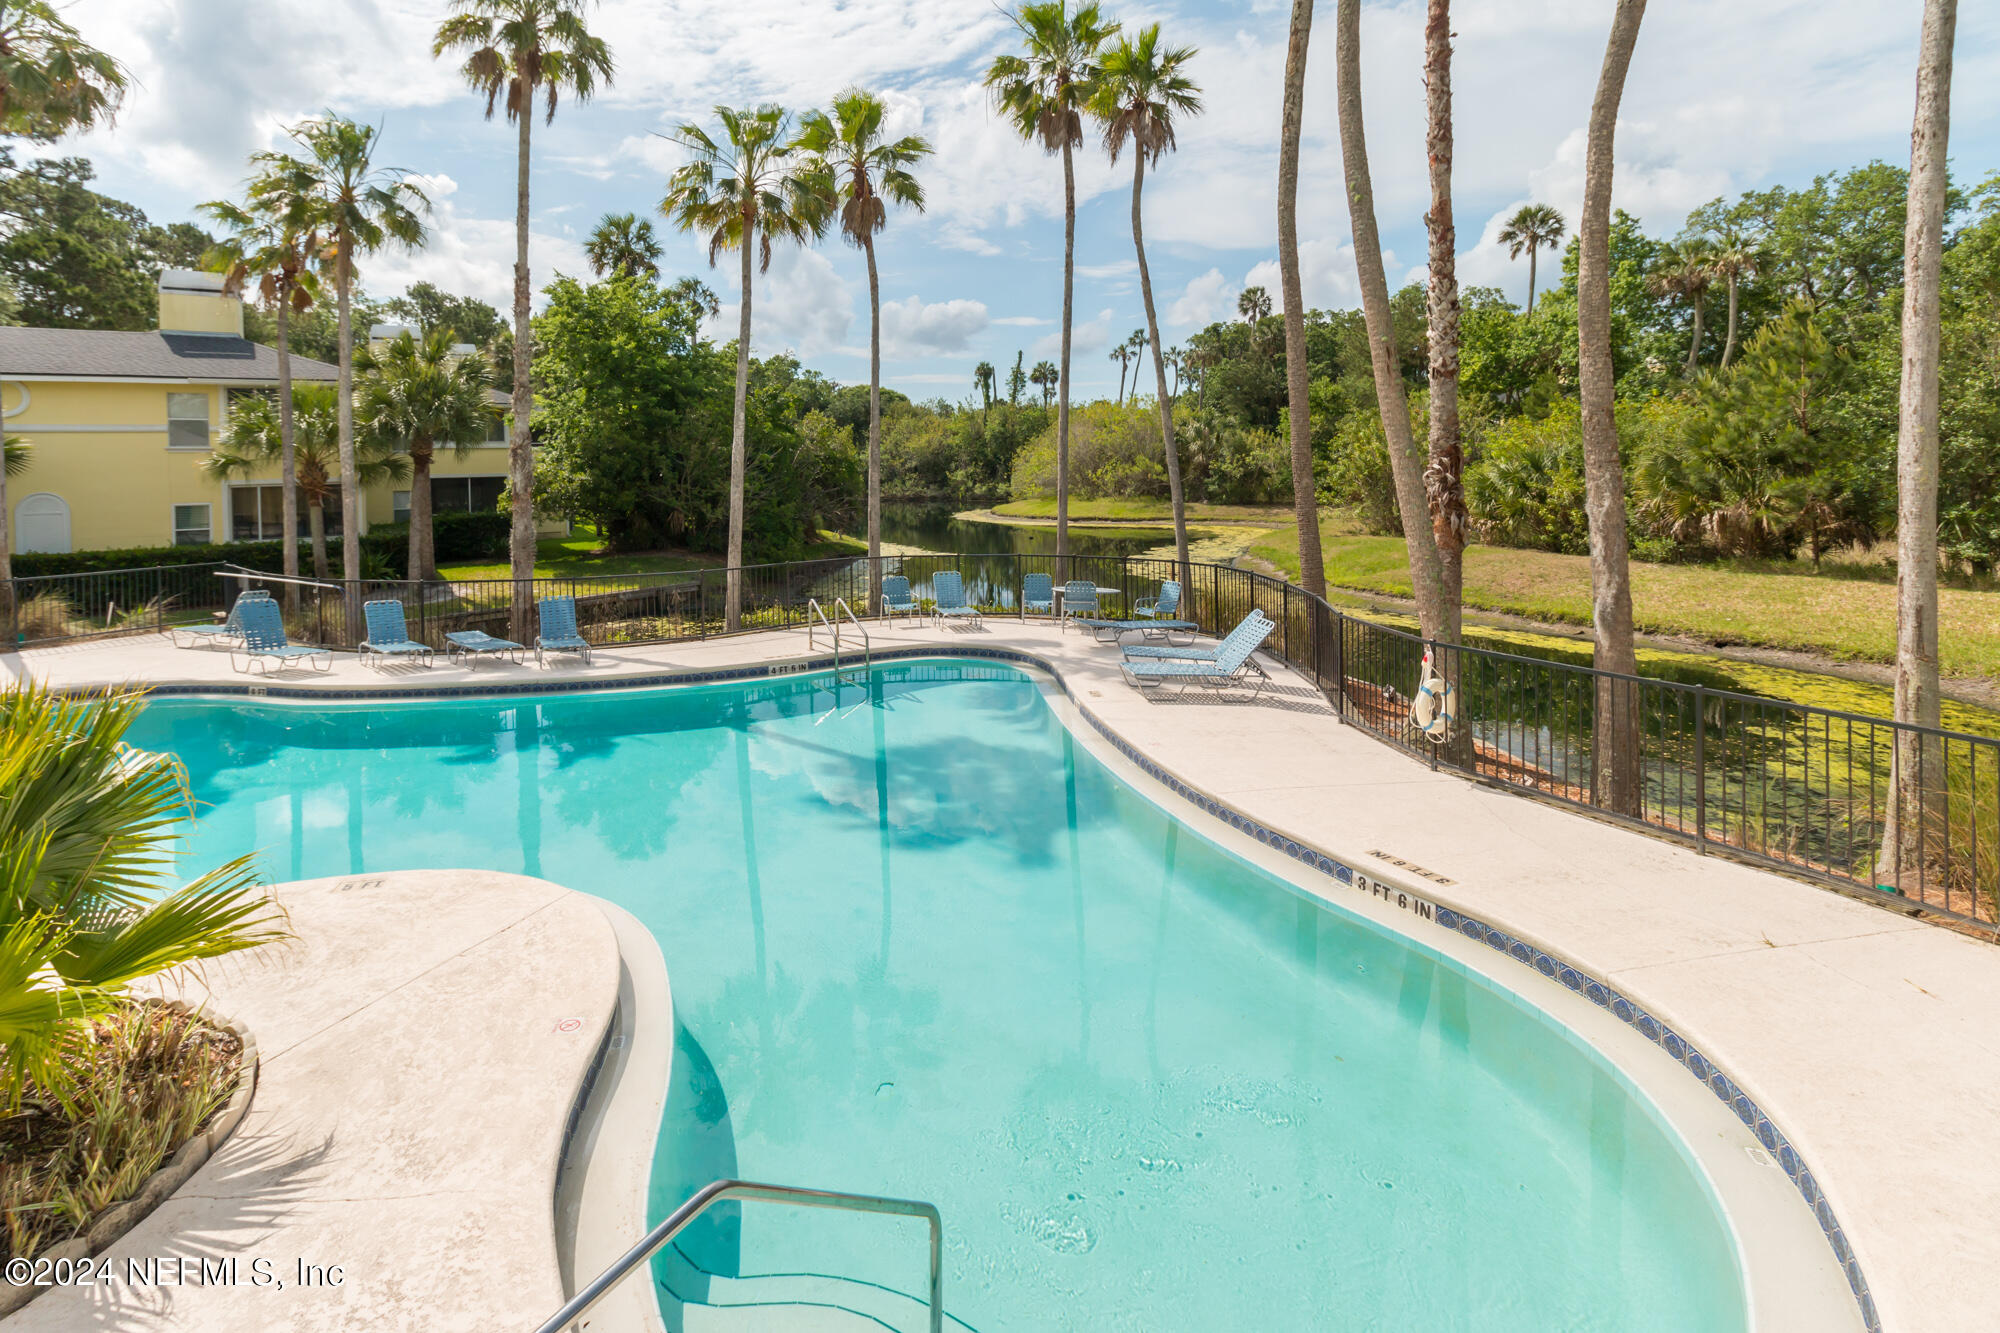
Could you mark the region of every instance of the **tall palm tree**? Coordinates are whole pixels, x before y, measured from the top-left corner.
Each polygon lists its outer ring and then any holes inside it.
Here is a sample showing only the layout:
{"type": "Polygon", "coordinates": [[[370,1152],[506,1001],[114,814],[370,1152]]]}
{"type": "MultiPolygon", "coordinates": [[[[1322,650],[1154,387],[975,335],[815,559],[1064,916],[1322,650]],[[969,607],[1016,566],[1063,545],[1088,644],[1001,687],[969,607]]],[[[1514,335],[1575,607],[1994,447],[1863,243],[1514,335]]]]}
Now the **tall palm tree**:
{"type": "MultiPolygon", "coordinates": [[[[1456,644],[1461,636],[1463,553],[1468,523],[1464,491],[1458,392],[1460,365],[1460,303],[1456,272],[1456,247],[1452,195],[1454,139],[1452,121],[1450,0],[1428,0],[1425,29],[1425,84],[1427,100],[1427,149],[1432,204],[1426,216],[1429,242],[1427,296],[1428,305],[1429,459],[1424,474],[1428,514],[1439,555],[1445,641],[1456,644]]],[[[1457,677],[1456,654],[1441,663],[1449,680],[1457,677]]]]}
{"type": "MultiPolygon", "coordinates": [[[[277,345],[280,452],[282,572],[289,580],[299,577],[298,504],[289,337],[290,316],[307,311],[318,297],[319,286],[312,262],[317,247],[301,197],[291,192],[290,178],[281,172],[279,178],[261,177],[249,184],[247,204],[218,199],[198,208],[225,229],[225,236],[206,256],[209,266],[225,273],[225,290],[240,293],[254,284],[258,301],[274,312],[277,345]]],[[[286,604],[296,607],[298,595],[296,583],[286,587],[286,604]]]]}
{"type": "Polygon", "coordinates": [[[533,513],[531,280],[528,256],[530,224],[531,130],[536,100],[543,99],[545,123],[552,122],[562,93],[584,102],[613,77],[614,63],[606,42],[587,31],[583,16],[586,0],[451,0],[451,13],[434,34],[433,55],[464,54],[461,71],[469,86],[485,97],[488,120],[500,106],[517,129],[512,404],[510,451],[510,572],[515,583],[512,625],[516,639],[528,633],[536,543],[533,513]]]}
{"type": "MultiPolygon", "coordinates": [[[[341,448],[337,391],[322,384],[302,384],[292,388],[296,481],[300,501],[305,505],[315,578],[324,580],[329,574],[324,516],[327,505],[342,488],[343,452],[341,448]]],[[[259,473],[281,459],[284,445],[279,409],[268,397],[252,396],[235,403],[221,438],[202,466],[207,475],[222,480],[259,473]]],[[[408,477],[410,468],[409,458],[397,452],[393,441],[370,433],[356,441],[351,454],[357,486],[371,486],[408,477]]],[[[352,538],[343,538],[343,548],[360,544],[352,538]]]]}
{"type": "MultiPolygon", "coordinates": [[[[1580,404],[1593,591],[1594,667],[1603,672],[1636,675],[1626,516],[1626,491],[1614,412],[1615,368],[1612,360],[1610,310],[1611,255],[1609,246],[1615,125],[1630,62],[1647,0],[1618,0],[1588,124],[1583,210],[1579,222],[1578,315],[1580,404]]],[[[1624,682],[1599,675],[1595,700],[1592,779],[1594,802],[1619,813],[1638,814],[1641,789],[1635,698],[1624,682]]]]}
{"type": "Polygon", "coordinates": [[[621,214],[606,214],[592,231],[585,245],[585,255],[593,273],[599,277],[625,278],[642,275],[656,280],[659,275],[658,263],[662,252],[651,223],[630,212],[621,214]]]}
{"type": "MultiPolygon", "coordinates": [[[[1939,675],[1937,502],[1939,480],[1940,268],[1948,179],[1949,112],[1957,0],[1926,0],[1921,31],[1905,234],[1905,282],[1898,440],[1897,589],[1898,637],[1894,695],[1895,721],[1934,729],[1942,725],[1939,675]]],[[[1903,875],[1925,873],[1920,854],[1943,841],[1937,822],[1947,779],[1938,745],[1920,732],[1898,735],[1893,764],[1895,796],[1884,838],[1885,883],[1900,884],[1903,875]]]]}
{"type": "MultiPolygon", "coordinates": [[[[1286,353],[1288,426],[1301,585],[1315,596],[1325,596],[1323,556],[1319,526],[1309,404],[1310,385],[1297,220],[1297,202],[1306,74],[1314,0],[1293,0],[1283,90],[1278,190],[1278,248],[1286,353]]],[[[1205,393],[1207,350],[1196,344],[1194,351],[1203,397],[1205,393]]]]}
{"type": "Polygon", "coordinates": [[[1049,405],[1060,378],[1060,373],[1055,365],[1051,362],[1045,360],[1038,363],[1029,374],[1030,381],[1041,389],[1045,408],[1049,405]]]}
{"type": "Polygon", "coordinates": [[[1125,382],[1134,350],[1126,343],[1121,343],[1110,349],[1109,359],[1120,364],[1121,378],[1116,402],[1118,406],[1123,407],[1125,382]]]}
{"type": "Polygon", "coordinates": [[[1565,220],[1557,210],[1549,205],[1532,203],[1522,206],[1510,219],[1497,236],[1499,243],[1508,246],[1510,258],[1519,258],[1524,251],[1528,254],[1530,268],[1527,313],[1533,312],[1535,296],[1537,251],[1541,249],[1553,250],[1561,241],[1565,228],[1565,220]]]}
{"type": "Polygon", "coordinates": [[[880,385],[881,340],[880,291],[874,236],[886,226],[887,202],[924,210],[923,190],[910,168],[934,151],[926,139],[914,135],[887,142],[881,136],[886,107],[878,95],[852,87],[837,96],[828,112],[810,111],[803,120],[802,146],[815,156],[821,174],[839,210],[840,235],[864,252],[869,284],[870,310],[870,374],[867,472],[866,529],[870,576],[870,614],[880,614],[881,494],[882,479],[880,385]]]}
{"type": "Polygon", "coordinates": [[[1449,616],[1444,604],[1441,562],[1427,514],[1424,484],[1401,373],[1374,205],[1362,109],[1359,20],[1360,0],[1339,0],[1336,15],[1336,78],[1339,130],[1355,257],[1380,419],[1384,430],[1422,634],[1427,638],[1444,639],[1449,616]]]}
{"type": "Polygon", "coordinates": [[[1714,268],[1712,247],[1699,237],[1665,245],[1647,275],[1648,288],[1658,297],[1686,301],[1692,310],[1692,332],[1689,355],[1684,370],[1685,375],[1692,376],[1697,367],[1704,326],[1704,311],[1706,295],[1717,274],[1714,268]]]}
{"type": "Polygon", "coordinates": [[[659,210],[683,230],[707,233],[710,265],[727,249],[739,251],[741,288],[732,433],[725,621],[728,631],[740,628],[747,445],[747,391],[752,323],[753,250],[759,271],[768,272],[776,241],[807,244],[823,233],[831,215],[811,163],[792,134],[790,116],[781,106],[766,104],[750,110],[715,107],[723,136],[719,142],[698,124],[682,124],[672,138],[692,153],[691,160],[673,172],[659,210]]]}
{"type": "MultiPolygon", "coordinates": [[[[352,299],[358,256],[373,253],[392,242],[414,249],[426,239],[420,214],[428,210],[428,199],[401,169],[376,166],[374,159],[381,129],[329,114],[302,122],[288,132],[303,151],[302,157],[267,151],[251,158],[258,179],[272,182],[273,189],[298,201],[294,223],[321,245],[317,258],[322,272],[331,271],[337,303],[338,375],[337,423],[341,493],[343,579],[354,585],[361,579],[360,483],[353,426],[353,366],[352,299]]],[[[358,623],[357,607],[348,622],[358,623]]]]}
{"type": "Polygon", "coordinates": [[[1261,286],[1252,286],[1244,289],[1239,295],[1237,306],[1238,314],[1247,322],[1254,325],[1269,317],[1273,310],[1273,302],[1267,289],[1261,286]]]}
{"type": "Polygon", "coordinates": [[[974,368],[975,389],[982,394],[982,414],[989,412],[994,398],[995,384],[995,369],[991,362],[981,361],[974,368]]]}
{"type": "MultiPolygon", "coordinates": [[[[44,0],[0,0],[0,134],[20,136],[44,143],[114,120],[128,83],[127,71],[118,61],[88,44],[77,30],[44,0]]],[[[17,641],[11,567],[10,511],[4,469],[0,469],[0,651],[13,651],[17,641]]]]}
{"type": "Polygon", "coordinates": [[[1709,268],[1712,274],[1725,280],[1727,288],[1727,334],[1720,365],[1725,370],[1732,361],[1738,339],[1739,315],[1739,289],[1741,281],[1754,275],[1763,262],[1763,256],[1754,244],[1738,230],[1724,229],[1717,234],[1709,258],[1709,268]]]}
{"type": "Polygon", "coordinates": [[[379,349],[364,349],[357,365],[361,373],[356,407],[366,430],[408,456],[411,474],[407,577],[413,580],[434,580],[438,577],[434,550],[430,474],[437,446],[447,446],[461,458],[487,437],[496,413],[487,398],[493,375],[483,354],[456,355],[451,329],[428,329],[420,340],[405,332],[379,349]]]}
{"type": "Polygon", "coordinates": [[[1094,92],[1101,48],[1118,30],[1119,24],[1104,17],[1096,2],[1082,4],[1072,13],[1066,0],[1048,0],[1042,3],[1022,3],[1010,14],[1023,40],[1023,53],[997,56],[984,79],[997,108],[1024,140],[1040,144],[1047,153],[1061,155],[1063,168],[1065,244],[1059,368],[1056,476],[1057,558],[1068,556],[1068,471],[1076,201],[1073,152],[1082,142],[1082,115],[1094,92]]]}
{"type": "Polygon", "coordinates": [[[1201,113],[1200,89],[1184,72],[1197,53],[1193,47],[1161,47],[1159,23],[1142,30],[1136,40],[1122,36],[1104,53],[1097,89],[1090,103],[1091,112],[1103,123],[1103,141],[1114,166],[1128,143],[1133,151],[1134,174],[1131,201],[1131,222],[1148,334],[1154,362],[1175,533],[1176,557],[1185,586],[1189,561],[1183,485],[1172,420],[1172,400],[1167,381],[1168,362],[1164,354],[1143,239],[1142,208],[1145,167],[1176,147],[1176,121],[1201,113]]]}

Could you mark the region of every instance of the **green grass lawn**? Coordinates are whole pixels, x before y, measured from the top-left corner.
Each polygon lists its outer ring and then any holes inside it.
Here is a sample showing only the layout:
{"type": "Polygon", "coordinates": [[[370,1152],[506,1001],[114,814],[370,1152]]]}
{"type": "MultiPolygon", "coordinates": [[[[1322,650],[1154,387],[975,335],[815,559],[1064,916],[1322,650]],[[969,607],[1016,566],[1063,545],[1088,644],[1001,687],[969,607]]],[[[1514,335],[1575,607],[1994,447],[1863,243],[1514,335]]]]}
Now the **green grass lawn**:
{"type": "MultiPolygon", "coordinates": [[[[1107,498],[1084,500],[1072,498],[1068,507],[1071,520],[1153,520],[1171,522],[1172,512],[1169,500],[1147,498],[1107,498]]],[[[1188,521],[1255,521],[1276,524],[1290,521],[1294,513],[1289,506],[1259,506],[1188,504],[1184,510],[1188,521]]],[[[991,512],[1004,517],[1055,518],[1056,505],[1053,498],[1018,500],[994,506],[991,512]]]]}
{"type": "MultiPolygon", "coordinates": [[[[543,539],[538,543],[535,576],[546,578],[586,578],[674,572],[719,567],[724,563],[720,555],[674,551],[611,554],[601,549],[601,538],[591,529],[581,527],[569,537],[543,539]]],[[[821,530],[818,541],[807,548],[800,558],[809,560],[866,553],[865,541],[821,530]]],[[[506,579],[512,574],[507,562],[449,564],[440,566],[441,577],[455,580],[506,579]]]]}
{"type": "MultiPolygon", "coordinates": [[[[1632,572],[1636,627],[1643,633],[1684,636],[1723,646],[1737,644],[1812,652],[1840,660],[1893,662],[1895,654],[1895,591],[1893,583],[1801,573],[1756,572],[1707,566],[1634,564],[1632,572]]],[[[1464,601],[1470,607],[1557,623],[1589,625],[1592,609],[1588,558],[1480,545],[1466,551],[1464,601]]],[[[1939,594],[1942,668],[1951,675],[1990,675],[2000,671],[2000,592],[1946,588],[1939,594]]],[[[1401,538],[1356,535],[1337,519],[1322,526],[1328,585],[1398,596],[1410,596],[1411,583],[1401,538]]],[[[1249,553],[1297,577],[1296,528],[1287,526],[1269,531],[1252,545],[1249,553]]]]}

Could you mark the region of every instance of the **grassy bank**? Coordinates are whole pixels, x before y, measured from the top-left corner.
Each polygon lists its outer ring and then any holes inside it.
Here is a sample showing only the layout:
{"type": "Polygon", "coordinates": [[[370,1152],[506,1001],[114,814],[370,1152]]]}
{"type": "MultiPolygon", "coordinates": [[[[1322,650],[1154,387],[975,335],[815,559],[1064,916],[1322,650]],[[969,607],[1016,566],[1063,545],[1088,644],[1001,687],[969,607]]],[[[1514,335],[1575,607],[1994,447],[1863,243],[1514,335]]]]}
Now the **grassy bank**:
{"type": "MultiPolygon", "coordinates": [[[[1634,563],[1632,569],[1635,621],[1641,633],[1688,637],[1723,646],[1744,645],[1809,652],[1840,660],[1892,663],[1895,652],[1894,584],[1852,578],[1744,571],[1725,568],[1634,563]]],[[[1473,547],[1466,552],[1464,600],[1469,607],[1558,623],[1589,625],[1592,616],[1588,558],[1494,547],[1473,547]]],[[[1990,675],[2000,672],[2000,593],[1945,588],[1940,594],[1940,636],[1943,670],[1952,675],[1990,675]]],[[[1396,596],[1412,593],[1405,549],[1401,538],[1355,535],[1330,522],[1321,530],[1329,585],[1396,596]]],[[[1268,532],[1251,545],[1249,554],[1297,577],[1296,528],[1288,526],[1268,532]]]]}
{"type": "MultiPolygon", "coordinates": [[[[720,567],[724,561],[717,555],[679,551],[612,553],[602,550],[600,537],[586,529],[568,537],[544,539],[538,543],[535,576],[539,578],[587,578],[675,572],[720,567]]],[[[866,553],[866,541],[821,530],[818,541],[807,548],[800,558],[809,560],[866,553]]],[[[510,566],[503,562],[440,565],[441,577],[454,580],[505,579],[511,576],[510,566]]]]}
{"type": "MultiPolygon", "coordinates": [[[[1171,522],[1172,512],[1169,500],[1148,498],[1102,498],[1089,500],[1071,499],[1068,516],[1073,520],[1171,522]]],[[[1190,504],[1184,507],[1187,521],[1284,523],[1292,520],[1293,512],[1289,506],[1258,506],[1190,504]]],[[[1056,502],[1050,498],[1018,500],[995,506],[989,511],[1002,518],[1054,519],[1056,502]]]]}

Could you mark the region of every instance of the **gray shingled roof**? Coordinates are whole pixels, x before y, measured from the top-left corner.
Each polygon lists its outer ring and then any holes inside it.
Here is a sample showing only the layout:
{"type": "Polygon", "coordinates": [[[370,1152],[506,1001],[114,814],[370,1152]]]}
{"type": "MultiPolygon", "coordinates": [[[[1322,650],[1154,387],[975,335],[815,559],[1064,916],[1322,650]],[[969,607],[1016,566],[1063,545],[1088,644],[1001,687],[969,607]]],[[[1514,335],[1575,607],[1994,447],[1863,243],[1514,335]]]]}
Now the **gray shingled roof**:
{"type": "MultiPolygon", "coordinates": [[[[272,348],[237,337],[213,334],[0,327],[0,379],[25,379],[53,376],[162,379],[217,382],[240,381],[275,382],[278,376],[277,354],[272,348]]],[[[294,354],[291,358],[291,374],[299,381],[335,381],[338,372],[334,365],[294,354]]]]}

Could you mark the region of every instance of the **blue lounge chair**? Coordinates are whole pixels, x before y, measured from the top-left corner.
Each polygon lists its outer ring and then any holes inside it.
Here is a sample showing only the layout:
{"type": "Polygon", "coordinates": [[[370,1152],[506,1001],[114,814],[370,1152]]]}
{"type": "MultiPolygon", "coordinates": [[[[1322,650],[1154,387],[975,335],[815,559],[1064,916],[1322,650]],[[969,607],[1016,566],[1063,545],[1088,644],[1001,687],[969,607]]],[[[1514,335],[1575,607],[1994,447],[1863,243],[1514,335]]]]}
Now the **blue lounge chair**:
{"type": "Polygon", "coordinates": [[[454,662],[461,657],[470,657],[475,664],[479,658],[487,655],[510,656],[517,666],[523,662],[526,649],[517,642],[492,636],[482,631],[452,631],[445,634],[448,660],[454,662]]]}
{"type": "Polygon", "coordinates": [[[1146,658],[1126,658],[1120,666],[1128,681],[1138,688],[1156,687],[1170,681],[1179,682],[1182,694],[1191,685],[1217,689],[1250,683],[1254,696],[1269,679],[1253,659],[1253,652],[1275,628],[1274,623],[1259,619],[1242,623],[1218,646],[1215,658],[1208,660],[1146,658]]]}
{"type": "Polygon", "coordinates": [[[200,644],[221,644],[225,646],[241,639],[242,633],[239,609],[245,601],[272,600],[270,592],[262,589],[244,589],[232,604],[225,620],[217,623],[169,626],[170,638],[176,647],[191,647],[200,644]]]}
{"type": "Polygon", "coordinates": [[[1051,575],[1031,573],[1024,576],[1021,594],[1021,613],[1023,620],[1031,612],[1053,616],[1055,603],[1051,575]]]}
{"type": "Polygon", "coordinates": [[[332,656],[328,649],[289,644],[278,604],[267,598],[239,602],[237,609],[242,629],[242,641],[231,648],[231,664],[234,669],[247,673],[261,663],[265,670],[283,669],[291,663],[302,660],[317,670],[331,670],[332,656]]]}
{"type": "Polygon", "coordinates": [[[1170,646],[1164,645],[1134,645],[1123,648],[1124,656],[1130,660],[1180,660],[1213,661],[1235,640],[1255,632],[1253,644],[1260,643],[1275,630],[1275,623],[1269,620],[1260,609],[1254,607],[1238,625],[1214,645],[1203,647],[1191,645],[1170,646]]]}
{"type": "Polygon", "coordinates": [[[1098,609],[1097,585],[1091,580],[1069,580],[1064,586],[1062,607],[1064,627],[1072,620],[1081,620],[1095,615],[1098,609]]]}
{"type": "Polygon", "coordinates": [[[934,604],[934,615],[940,625],[947,619],[966,619],[976,624],[981,622],[982,618],[978,608],[970,604],[966,598],[961,574],[953,569],[934,573],[932,580],[934,604]]]}
{"type": "Polygon", "coordinates": [[[367,639],[358,645],[361,661],[378,667],[390,660],[405,657],[413,658],[426,668],[433,665],[433,650],[427,645],[408,636],[404,607],[400,601],[387,599],[366,602],[363,607],[367,639]]]}
{"type": "Polygon", "coordinates": [[[904,575],[890,575],[882,578],[881,593],[883,612],[892,619],[898,616],[922,616],[922,608],[912,592],[910,580],[904,575]]]}
{"type": "Polygon", "coordinates": [[[542,599],[538,604],[540,631],[536,637],[535,648],[538,666],[545,665],[545,653],[570,652],[579,654],[585,663],[590,663],[590,644],[578,633],[575,600],[571,595],[542,599]]]}

